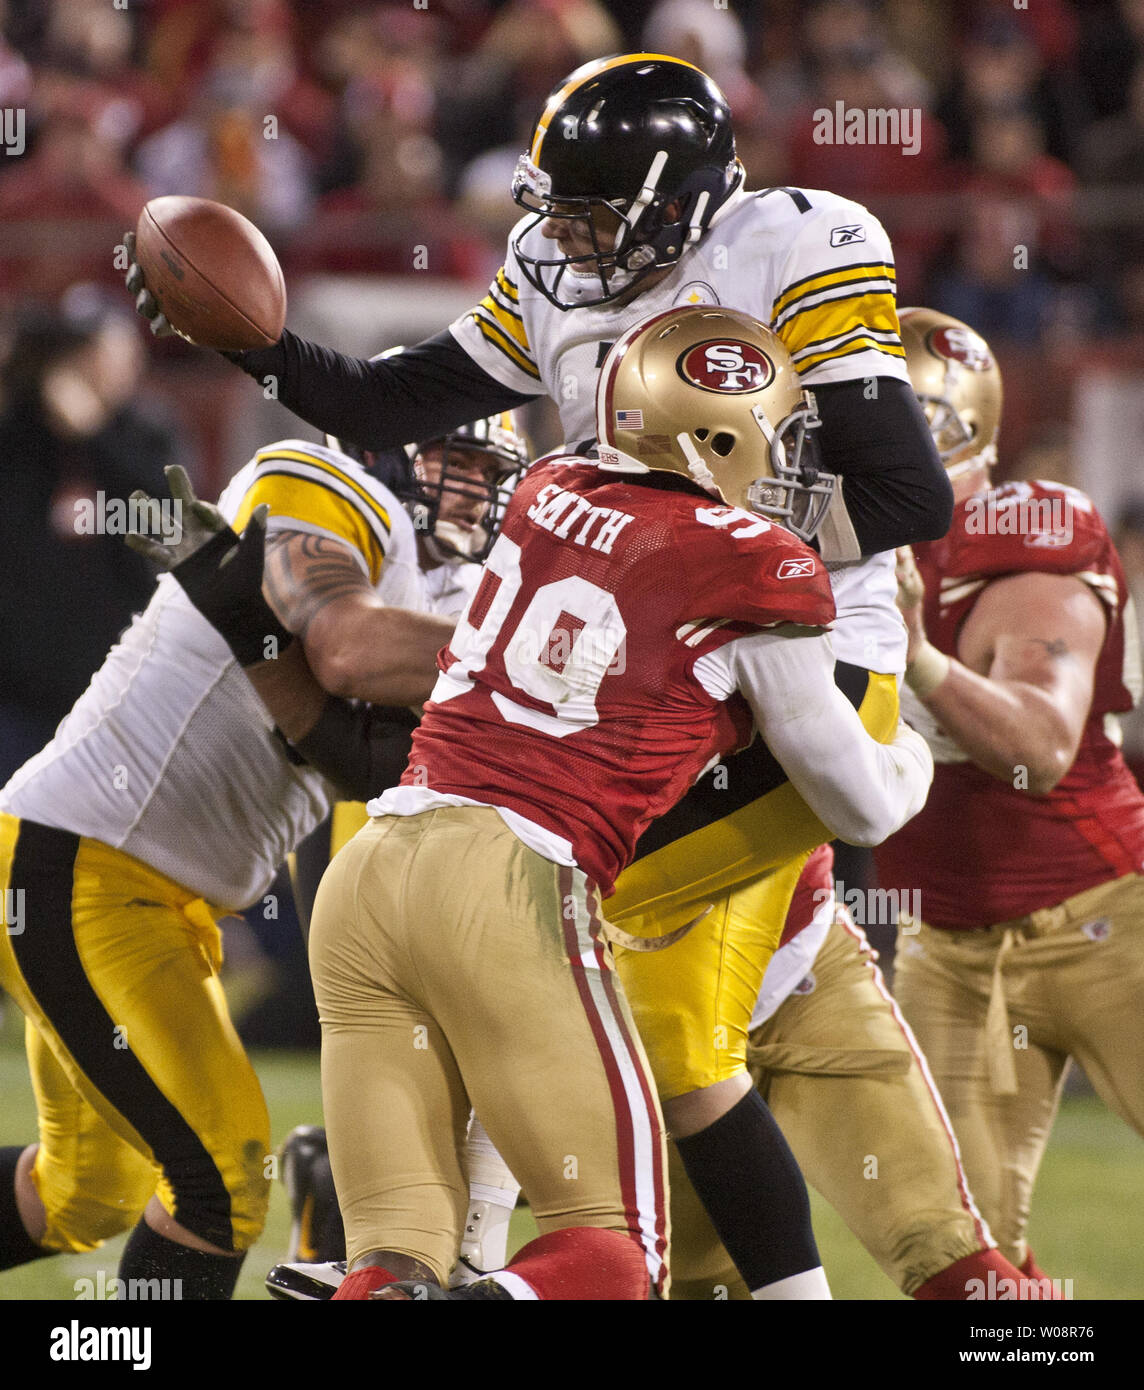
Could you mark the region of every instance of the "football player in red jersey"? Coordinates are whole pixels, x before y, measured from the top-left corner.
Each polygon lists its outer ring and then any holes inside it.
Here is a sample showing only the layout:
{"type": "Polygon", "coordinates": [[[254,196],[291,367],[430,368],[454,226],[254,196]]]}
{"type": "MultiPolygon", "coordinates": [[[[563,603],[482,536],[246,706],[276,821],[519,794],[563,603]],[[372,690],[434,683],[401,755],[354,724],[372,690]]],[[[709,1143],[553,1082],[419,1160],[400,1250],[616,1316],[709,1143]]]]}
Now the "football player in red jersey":
{"type": "Polygon", "coordinates": [[[930,1062],[959,1138],[970,1184],[1004,1254],[1028,1273],[1038,1274],[1025,1234],[1035,1176],[1051,1129],[1069,1057],[1077,1058],[1106,1104],[1144,1134],[1144,1039],[1138,1026],[1144,998],[1144,798],[1118,750],[1115,716],[1132,708],[1141,691],[1135,622],[1121,566],[1103,522],[1086,495],[1052,482],[989,484],[1001,403],[1000,374],[986,344],[962,323],[927,310],[907,310],[901,320],[911,374],[954,485],[957,504],[949,536],[900,556],[900,601],[910,635],[904,712],[930,743],[938,768],[924,812],[880,848],[876,857],[882,886],[920,890],[922,926],[900,931],[895,993],[930,1062]]]}
{"type": "MultiPolygon", "coordinates": [[[[479,588],[440,660],[441,676],[417,732],[403,783],[369,804],[373,820],[332,863],[316,900],[310,951],[323,1026],[323,1094],[334,1174],[345,1220],[350,1270],[336,1298],[409,1297],[408,1280],[436,1291],[456,1257],[468,1195],[458,1156],[471,1102],[527,1193],[543,1235],[490,1280],[471,1285],[464,1297],[638,1298],[665,1286],[667,1237],[662,1123],[646,1061],[610,961],[609,930],[598,909],[650,819],[674,803],[707,764],[750,738],[752,721],[806,801],[835,833],[873,843],[912,815],[925,796],[929,770],[921,740],[904,728],[890,744],[876,743],[835,683],[827,625],[834,609],[822,561],[787,530],[747,507],[771,507],[812,533],[830,488],[799,473],[810,414],[785,348],[763,324],[732,311],[679,309],[658,316],[611,349],[625,364],[618,413],[672,414],[661,398],[690,403],[695,427],[667,437],[651,468],[618,447],[624,430],[604,423],[599,461],[566,455],[536,464],[518,487],[479,588]],[[711,392],[669,368],[715,335],[753,364],[741,392],[711,392]]],[[[288,737],[290,713],[273,709],[288,737]]]]}

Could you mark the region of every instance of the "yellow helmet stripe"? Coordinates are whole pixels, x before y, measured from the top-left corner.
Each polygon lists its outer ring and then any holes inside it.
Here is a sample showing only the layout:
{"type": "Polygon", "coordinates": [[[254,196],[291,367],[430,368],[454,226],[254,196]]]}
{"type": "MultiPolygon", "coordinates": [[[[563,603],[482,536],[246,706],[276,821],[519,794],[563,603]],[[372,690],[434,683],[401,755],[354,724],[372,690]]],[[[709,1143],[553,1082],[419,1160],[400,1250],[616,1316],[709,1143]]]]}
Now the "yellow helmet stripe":
{"type": "Polygon", "coordinates": [[[673,63],[697,71],[701,71],[695,65],[669,55],[654,53],[623,54],[609,59],[602,59],[583,66],[574,72],[567,83],[552,96],[538,120],[529,156],[533,164],[538,163],[544,136],[559,107],[578,89],[601,73],[623,65],[652,60],[673,63]]]}

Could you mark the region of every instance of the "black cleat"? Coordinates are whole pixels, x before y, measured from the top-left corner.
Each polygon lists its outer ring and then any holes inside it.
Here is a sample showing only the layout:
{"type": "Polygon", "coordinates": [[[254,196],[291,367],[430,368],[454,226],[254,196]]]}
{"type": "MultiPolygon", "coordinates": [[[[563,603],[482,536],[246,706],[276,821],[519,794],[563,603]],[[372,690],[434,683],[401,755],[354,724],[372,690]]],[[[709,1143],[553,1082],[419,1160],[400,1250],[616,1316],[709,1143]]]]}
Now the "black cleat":
{"type": "Polygon", "coordinates": [[[266,1278],[266,1287],[272,1298],[283,1300],[306,1301],[326,1301],[331,1299],[346,1275],[346,1261],[313,1264],[301,1263],[284,1263],[274,1266],[266,1278]]]}
{"type": "Polygon", "coordinates": [[[318,1126],[301,1126],[291,1132],[282,1148],[282,1177],[290,1203],[292,1224],[289,1249],[286,1259],[289,1264],[321,1264],[345,1259],[345,1235],[332,1178],[325,1131],[318,1126]]]}

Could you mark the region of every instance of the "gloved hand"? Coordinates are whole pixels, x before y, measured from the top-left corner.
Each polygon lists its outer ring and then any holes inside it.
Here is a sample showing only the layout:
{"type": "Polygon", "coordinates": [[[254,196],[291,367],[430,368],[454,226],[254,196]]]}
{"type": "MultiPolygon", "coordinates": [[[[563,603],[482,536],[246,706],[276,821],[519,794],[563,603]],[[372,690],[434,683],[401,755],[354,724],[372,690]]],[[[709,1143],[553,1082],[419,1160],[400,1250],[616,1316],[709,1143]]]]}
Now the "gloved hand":
{"type": "Polygon", "coordinates": [[[130,231],[123,236],[123,242],[128,254],[129,262],[125,282],[127,288],[134,298],[136,312],[148,321],[152,334],[159,338],[173,336],[176,332],[160,309],[158,303],[146,286],[142,270],[136,260],[135,233],[130,231]]]}
{"type": "MultiPolygon", "coordinates": [[[[265,504],[255,509],[241,538],[234,532],[216,506],[196,498],[186,471],[176,464],[164,469],[178,516],[179,539],[170,544],[135,529],[135,515],[131,515],[127,544],[162,571],[171,573],[199,611],[225,639],[241,665],[248,666],[279,656],[294,637],[281,623],[261,593],[268,508],[265,504]]],[[[151,501],[142,490],[134,492],[131,500],[144,503],[151,501]]]]}

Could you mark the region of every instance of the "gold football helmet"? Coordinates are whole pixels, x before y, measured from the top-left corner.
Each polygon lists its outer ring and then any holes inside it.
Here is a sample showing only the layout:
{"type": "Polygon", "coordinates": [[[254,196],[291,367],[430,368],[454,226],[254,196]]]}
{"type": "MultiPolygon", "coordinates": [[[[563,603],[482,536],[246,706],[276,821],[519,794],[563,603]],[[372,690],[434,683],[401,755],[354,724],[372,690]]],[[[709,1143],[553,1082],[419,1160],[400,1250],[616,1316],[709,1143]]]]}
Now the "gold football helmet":
{"type": "Polygon", "coordinates": [[[819,425],[813,395],[803,389],[787,349],[770,329],[747,313],[715,306],[689,306],[662,312],[631,329],[613,345],[603,363],[597,390],[597,433],[600,468],[641,474],[660,469],[685,475],[728,504],[742,507],[780,522],[806,542],[812,538],[826,515],[834,487],[834,476],[821,471],[814,431],[819,425]]]}
{"type": "Polygon", "coordinates": [[[967,325],[948,315],[924,308],[900,309],[901,336],[913,388],[923,408],[942,461],[951,479],[980,464],[991,466],[996,462],[996,442],[1002,409],[1002,386],[1000,370],[986,342],[967,325]]]}

